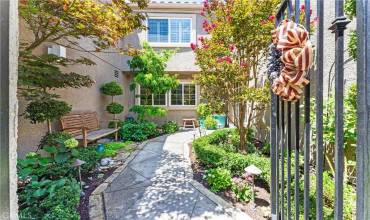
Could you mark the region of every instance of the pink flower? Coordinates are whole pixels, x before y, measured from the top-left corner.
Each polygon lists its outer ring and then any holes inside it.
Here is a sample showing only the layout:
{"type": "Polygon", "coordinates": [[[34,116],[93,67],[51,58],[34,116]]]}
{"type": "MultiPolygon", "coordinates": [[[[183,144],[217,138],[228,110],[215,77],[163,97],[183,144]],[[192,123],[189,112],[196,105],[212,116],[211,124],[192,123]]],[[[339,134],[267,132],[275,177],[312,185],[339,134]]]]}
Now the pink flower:
{"type": "Polygon", "coordinates": [[[231,57],[227,56],[226,55],[223,59],[225,60],[223,61],[227,61],[226,62],[231,64],[232,62],[232,61],[231,57]]]}
{"type": "Polygon", "coordinates": [[[242,61],[240,65],[243,69],[244,68],[248,67],[248,64],[242,61]]]}
{"type": "Polygon", "coordinates": [[[302,11],[305,10],[305,5],[301,5],[301,8],[300,8],[302,11]]]}
{"type": "Polygon", "coordinates": [[[274,15],[270,15],[268,18],[268,20],[272,22],[273,20],[274,22],[275,16],[274,15]]]}
{"type": "Polygon", "coordinates": [[[235,49],[235,45],[230,45],[229,48],[232,53],[235,49]]]}
{"type": "Polygon", "coordinates": [[[197,45],[193,43],[191,43],[190,46],[193,51],[195,51],[197,49],[197,45]]]}
{"type": "Polygon", "coordinates": [[[205,12],[203,11],[201,11],[200,15],[203,16],[205,16],[205,12]]]}
{"type": "Polygon", "coordinates": [[[201,35],[198,39],[199,41],[204,42],[204,37],[202,36],[201,35]]]}
{"type": "Polygon", "coordinates": [[[211,26],[213,30],[214,29],[218,26],[217,25],[213,23],[211,26]]]}

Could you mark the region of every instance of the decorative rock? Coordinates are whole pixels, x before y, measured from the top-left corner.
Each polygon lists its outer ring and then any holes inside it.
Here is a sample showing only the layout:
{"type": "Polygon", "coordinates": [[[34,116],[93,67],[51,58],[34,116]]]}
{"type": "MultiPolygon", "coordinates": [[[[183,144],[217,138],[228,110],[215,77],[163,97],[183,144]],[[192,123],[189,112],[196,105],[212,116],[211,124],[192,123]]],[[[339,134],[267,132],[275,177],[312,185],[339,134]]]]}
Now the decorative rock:
{"type": "Polygon", "coordinates": [[[111,164],[112,162],[113,164],[113,162],[112,158],[105,158],[101,159],[100,165],[103,166],[107,166],[111,164]]]}
{"type": "Polygon", "coordinates": [[[251,165],[246,168],[245,169],[246,173],[253,175],[259,175],[263,172],[261,170],[254,165],[251,165]]]}
{"type": "Polygon", "coordinates": [[[88,180],[92,181],[93,179],[93,177],[88,177],[88,180]]]}
{"type": "Polygon", "coordinates": [[[86,185],[82,188],[85,189],[87,189],[91,186],[86,185]]]}

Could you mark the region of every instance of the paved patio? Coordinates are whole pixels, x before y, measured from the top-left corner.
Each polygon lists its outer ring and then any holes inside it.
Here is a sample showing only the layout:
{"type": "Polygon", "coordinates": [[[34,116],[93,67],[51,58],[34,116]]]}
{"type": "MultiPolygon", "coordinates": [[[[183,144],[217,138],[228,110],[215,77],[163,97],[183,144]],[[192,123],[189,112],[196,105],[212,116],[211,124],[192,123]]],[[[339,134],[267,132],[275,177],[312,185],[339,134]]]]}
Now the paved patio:
{"type": "Polygon", "coordinates": [[[236,210],[228,208],[217,203],[217,199],[203,187],[193,183],[191,176],[190,164],[185,155],[187,150],[184,144],[192,139],[195,131],[178,132],[167,137],[159,137],[148,142],[144,147],[128,165],[106,189],[104,193],[104,198],[106,215],[108,220],[121,219],[221,219],[251,219],[236,210]]]}

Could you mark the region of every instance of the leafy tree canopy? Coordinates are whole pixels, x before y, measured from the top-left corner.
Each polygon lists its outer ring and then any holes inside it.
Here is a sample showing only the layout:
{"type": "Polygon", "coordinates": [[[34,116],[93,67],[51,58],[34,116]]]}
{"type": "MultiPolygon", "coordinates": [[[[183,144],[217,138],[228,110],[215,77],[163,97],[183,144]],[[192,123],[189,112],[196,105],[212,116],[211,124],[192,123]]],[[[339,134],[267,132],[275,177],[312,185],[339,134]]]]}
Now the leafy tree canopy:
{"type": "Polygon", "coordinates": [[[150,91],[151,93],[158,94],[164,93],[174,88],[176,88],[179,83],[176,76],[165,73],[166,63],[174,53],[174,51],[164,50],[157,52],[146,43],[144,43],[142,52],[134,57],[128,61],[128,64],[134,73],[134,81],[131,87],[132,90],[135,89],[137,84],[141,85],[150,91]]]}
{"type": "MultiPolygon", "coordinates": [[[[144,20],[144,16],[139,13],[134,13],[128,2],[123,0],[113,0],[109,2],[111,3],[92,0],[23,0],[20,3],[20,14],[33,34],[33,40],[28,42],[24,42],[23,47],[27,50],[32,50],[44,42],[57,42],[68,47],[76,48],[77,40],[83,37],[91,39],[96,46],[95,50],[99,51],[113,46],[117,48],[117,42],[129,34],[137,29],[143,29],[142,21],[144,20]]],[[[137,5],[141,9],[147,5],[147,0],[134,0],[130,3],[137,5]]]]}

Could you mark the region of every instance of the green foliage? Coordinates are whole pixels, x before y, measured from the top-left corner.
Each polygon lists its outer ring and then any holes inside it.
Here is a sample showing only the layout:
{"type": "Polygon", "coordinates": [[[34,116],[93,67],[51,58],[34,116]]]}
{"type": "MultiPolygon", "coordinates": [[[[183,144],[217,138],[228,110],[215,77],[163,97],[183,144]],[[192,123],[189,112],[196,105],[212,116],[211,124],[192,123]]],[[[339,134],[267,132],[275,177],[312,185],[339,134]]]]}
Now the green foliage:
{"type": "Polygon", "coordinates": [[[205,123],[205,128],[208,129],[216,129],[217,127],[217,121],[211,116],[213,115],[209,115],[205,118],[204,125],[205,123]]]}
{"type": "Polygon", "coordinates": [[[93,148],[88,147],[86,148],[78,148],[77,150],[78,152],[75,157],[86,162],[86,163],[81,166],[81,172],[83,173],[87,173],[90,171],[94,170],[99,162],[104,156],[103,154],[99,153],[93,148]]]}
{"type": "Polygon", "coordinates": [[[24,189],[20,191],[19,195],[20,213],[20,219],[40,219],[44,220],[59,219],[79,219],[79,215],[76,209],[80,200],[80,190],[79,185],[76,180],[68,178],[61,178],[61,179],[52,181],[52,180],[33,181],[26,185],[24,189]]]}
{"type": "MultiPolygon", "coordinates": [[[[144,28],[142,22],[146,17],[139,13],[134,13],[130,4],[135,4],[139,9],[143,9],[147,5],[147,1],[141,0],[131,2],[119,1],[103,2],[91,0],[69,0],[55,1],[33,0],[26,1],[20,1],[19,13],[25,22],[27,27],[33,36],[26,38],[31,42],[26,42],[24,46],[26,50],[32,50],[44,42],[56,42],[65,46],[80,49],[76,41],[84,37],[91,39],[95,46],[97,52],[112,47],[117,47],[117,42],[135,30],[144,28]]],[[[117,48],[122,52],[127,51],[120,48],[117,48]]]]}
{"type": "Polygon", "coordinates": [[[210,169],[206,171],[205,178],[207,182],[210,186],[212,191],[214,192],[218,192],[221,190],[222,190],[226,189],[232,185],[231,176],[230,171],[226,169],[220,168],[216,168],[214,169],[210,169]]]}
{"type": "MultiPolygon", "coordinates": [[[[345,147],[355,146],[356,144],[357,133],[356,129],[357,111],[357,94],[356,85],[351,85],[346,93],[343,102],[344,100],[344,143],[345,147]]],[[[330,96],[329,100],[326,100],[323,111],[324,113],[323,123],[324,127],[324,142],[328,145],[335,145],[335,112],[334,97],[330,96]]],[[[312,121],[315,121],[316,119],[314,114],[311,114],[312,121]]],[[[315,136],[315,128],[313,128],[313,132],[315,136]]],[[[312,102],[313,104],[316,102],[312,102]]]]}
{"type": "Polygon", "coordinates": [[[71,134],[64,132],[51,132],[53,133],[48,133],[42,137],[41,142],[40,140],[39,148],[41,149],[45,146],[59,146],[67,140],[73,137],[71,134]]]}
{"type": "Polygon", "coordinates": [[[252,199],[252,190],[245,179],[234,177],[232,180],[232,185],[231,189],[235,196],[238,201],[242,201],[244,202],[248,201],[252,199]]]}
{"type": "Polygon", "coordinates": [[[103,152],[104,157],[113,157],[117,155],[119,150],[125,149],[123,150],[128,151],[133,150],[127,146],[133,143],[131,141],[127,141],[125,142],[110,142],[105,144],[105,149],[104,154],[103,152]]]}
{"type": "Polygon", "coordinates": [[[146,121],[135,121],[129,120],[122,123],[120,123],[120,127],[119,134],[121,139],[125,141],[143,141],[153,137],[159,136],[159,132],[155,123],[146,121]]]}
{"type": "Polygon", "coordinates": [[[109,105],[107,105],[106,109],[109,113],[114,114],[119,114],[123,112],[124,108],[125,107],[120,104],[115,102],[110,103],[109,105]]]}
{"type": "Polygon", "coordinates": [[[162,124],[162,129],[165,134],[171,134],[177,132],[179,129],[179,124],[178,126],[177,122],[173,121],[170,121],[166,122],[163,126],[162,124]]]}
{"type": "Polygon", "coordinates": [[[65,147],[70,148],[76,148],[78,146],[79,142],[74,138],[69,138],[71,139],[68,139],[65,141],[64,142],[65,147]]]}
{"type": "Polygon", "coordinates": [[[103,84],[100,90],[104,95],[112,96],[116,96],[124,94],[123,93],[123,89],[121,85],[117,82],[115,81],[114,81],[107,83],[103,84]]]}
{"type": "MultiPolygon", "coordinates": [[[[335,190],[335,183],[333,177],[327,172],[323,172],[323,197],[324,205],[323,210],[324,220],[330,220],[334,219],[335,190]]],[[[356,192],[354,187],[348,184],[344,184],[343,198],[344,202],[343,213],[343,219],[350,220],[354,219],[356,202],[356,192]]],[[[310,203],[309,214],[309,219],[315,219],[316,215],[316,198],[317,194],[316,189],[317,191],[316,184],[316,175],[310,175],[310,184],[309,199],[310,203]]],[[[300,198],[303,198],[304,186],[304,181],[302,180],[299,184],[300,198]]],[[[304,211],[303,204],[303,200],[300,200],[300,219],[303,219],[303,209],[304,211]]],[[[294,181],[292,184],[292,188],[294,188],[294,181]]],[[[294,211],[294,204],[292,203],[293,207],[292,208],[294,211]]],[[[293,201],[293,194],[292,199],[293,201]]]]}
{"type": "Polygon", "coordinates": [[[351,58],[354,58],[352,59],[357,60],[357,40],[358,42],[357,32],[355,31],[351,31],[349,35],[348,50],[348,52],[351,58]]]}
{"type": "Polygon", "coordinates": [[[274,27],[273,22],[264,22],[269,16],[273,14],[280,1],[276,0],[239,0],[229,1],[216,0],[204,3],[203,11],[205,19],[203,26],[204,30],[209,33],[211,37],[197,39],[200,41],[200,45],[191,44],[196,56],[196,62],[200,69],[200,73],[196,76],[196,81],[202,88],[201,95],[212,107],[221,105],[230,107],[228,114],[239,112],[238,117],[229,117],[238,129],[240,136],[240,151],[245,152],[246,130],[252,126],[252,117],[246,117],[248,111],[254,116],[259,111],[264,109],[269,100],[269,87],[266,85],[260,85],[258,78],[260,67],[271,41],[271,32],[274,27]]]}
{"type": "Polygon", "coordinates": [[[269,158],[262,156],[258,153],[250,153],[246,155],[234,152],[228,144],[224,144],[229,141],[221,142],[217,142],[224,139],[222,137],[229,136],[233,129],[223,129],[213,132],[212,134],[196,139],[193,143],[194,150],[198,160],[204,165],[209,168],[215,168],[219,167],[224,168],[229,170],[233,176],[235,175],[240,176],[244,173],[244,169],[248,166],[253,164],[262,170],[262,173],[259,178],[264,182],[269,183],[270,179],[270,162],[269,158]]]}
{"type": "Polygon", "coordinates": [[[204,119],[208,116],[212,114],[212,111],[211,106],[205,103],[200,103],[197,107],[197,112],[198,116],[200,119],[204,119]]]}
{"type": "Polygon", "coordinates": [[[346,14],[351,20],[355,17],[356,17],[356,0],[345,0],[344,10],[346,14]]]}
{"type": "Polygon", "coordinates": [[[150,47],[148,43],[143,43],[143,49],[140,54],[136,55],[132,59],[128,61],[128,64],[134,73],[134,82],[130,87],[132,90],[136,88],[136,84],[142,86],[148,89],[150,93],[157,94],[167,93],[166,92],[177,87],[179,83],[176,76],[165,72],[166,63],[171,57],[174,53],[174,51],[166,50],[161,50],[160,52],[156,52],[153,48],[150,47]]]}
{"type": "Polygon", "coordinates": [[[162,117],[166,115],[167,114],[167,110],[161,107],[153,106],[135,105],[132,108],[131,106],[130,112],[133,112],[137,114],[137,117],[139,121],[143,121],[151,118],[158,117],[162,117]]]}
{"type": "Polygon", "coordinates": [[[61,101],[54,99],[45,99],[41,100],[36,100],[29,102],[27,106],[23,115],[33,123],[42,123],[48,121],[52,121],[58,119],[62,116],[68,114],[71,110],[72,109],[70,105],[63,101],[61,101]]]}

